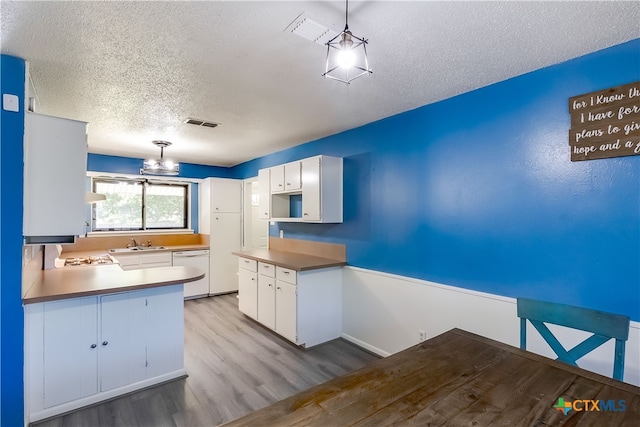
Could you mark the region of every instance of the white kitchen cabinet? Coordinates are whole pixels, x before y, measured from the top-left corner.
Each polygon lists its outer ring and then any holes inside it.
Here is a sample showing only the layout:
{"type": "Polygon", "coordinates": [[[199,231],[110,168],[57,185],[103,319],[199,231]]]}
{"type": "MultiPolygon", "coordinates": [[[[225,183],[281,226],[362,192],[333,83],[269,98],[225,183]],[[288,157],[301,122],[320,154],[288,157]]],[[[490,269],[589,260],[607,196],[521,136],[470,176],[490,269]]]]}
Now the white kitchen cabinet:
{"type": "Polygon", "coordinates": [[[146,323],[146,306],[149,296],[147,292],[128,292],[116,294],[101,296],[99,301],[101,324],[99,343],[100,351],[100,391],[108,391],[133,382],[138,382],[144,379],[146,375],[146,334],[148,327],[146,323]]]}
{"type": "MultiPolygon", "coordinates": [[[[274,167],[268,169],[270,174],[270,180],[269,219],[275,221],[290,222],[341,223],[343,219],[343,162],[342,158],[321,155],[274,167]],[[301,199],[302,209],[300,216],[294,216],[292,206],[296,202],[297,198],[301,199]],[[290,176],[287,176],[287,171],[291,171],[290,176]]],[[[261,219],[267,219],[265,215],[261,215],[261,219]]]]}
{"type": "Polygon", "coordinates": [[[120,266],[124,270],[130,270],[147,268],[166,267],[172,266],[172,254],[168,251],[152,251],[154,252],[142,253],[138,252],[130,253],[122,253],[112,254],[112,257],[116,259],[120,266]]]}
{"type": "Polygon", "coordinates": [[[270,203],[271,199],[270,184],[270,169],[261,169],[258,174],[259,194],[259,219],[267,219],[271,218],[271,210],[270,203]]]}
{"type": "Polygon", "coordinates": [[[275,329],[276,325],[276,316],[275,309],[276,305],[275,300],[276,295],[275,290],[276,286],[275,273],[275,266],[262,262],[258,262],[258,268],[259,272],[258,279],[257,310],[257,320],[264,325],[271,329],[275,329]]]}
{"type": "Polygon", "coordinates": [[[244,258],[238,258],[238,306],[240,311],[253,319],[257,319],[257,303],[258,291],[257,284],[258,280],[257,265],[257,261],[244,258]]]}
{"type": "Polygon", "coordinates": [[[276,280],[275,303],[275,331],[282,336],[295,343],[298,343],[297,328],[298,317],[297,314],[297,290],[295,285],[280,280],[276,280]]]}
{"type": "Polygon", "coordinates": [[[97,297],[89,297],[42,304],[41,321],[39,325],[43,330],[42,350],[38,353],[40,358],[43,386],[43,407],[50,407],[95,394],[98,390],[98,339],[97,335],[98,323],[97,297]]]}
{"type": "Polygon", "coordinates": [[[28,384],[25,409],[30,423],[185,375],[183,352],[184,345],[182,284],[127,292],[25,305],[25,380],[28,384]]]}
{"type": "Polygon", "coordinates": [[[205,178],[199,185],[199,203],[200,207],[199,214],[199,231],[203,234],[210,234],[210,228],[212,215],[216,213],[240,213],[242,208],[242,181],[233,179],[221,178],[205,178]]]}
{"type": "Polygon", "coordinates": [[[301,189],[301,161],[295,161],[282,165],[280,165],[269,168],[270,174],[270,189],[272,193],[297,191],[301,189]]]}
{"type": "Polygon", "coordinates": [[[342,331],[342,273],[340,267],[323,268],[298,272],[272,264],[239,257],[238,271],[239,281],[239,310],[297,345],[308,347],[316,345],[339,337],[342,331]]]}
{"type": "Polygon", "coordinates": [[[270,189],[271,193],[276,193],[284,191],[284,182],[285,176],[284,165],[280,165],[273,167],[269,168],[270,172],[270,189]]]}
{"type": "Polygon", "coordinates": [[[86,122],[65,119],[27,112],[25,116],[24,161],[24,194],[23,235],[27,244],[74,243],[75,237],[85,232],[85,188],[87,153],[86,122]]]}
{"type": "Polygon", "coordinates": [[[210,289],[209,294],[213,295],[232,292],[238,290],[238,286],[236,274],[237,270],[237,263],[236,258],[231,252],[241,250],[242,244],[242,221],[241,214],[231,213],[221,213],[212,215],[210,245],[210,289]]]}
{"type": "Polygon", "coordinates": [[[205,178],[199,187],[200,194],[199,223],[199,233],[209,235],[210,247],[210,272],[209,277],[210,289],[209,294],[214,295],[236,291],[238,287],[236,274],[237,268],[235,258],[230,252],[240,250],[242,246],[242,181],[238,180],[222,178],[205,178]]]}
{"type": "Polygon", "coordinates": [[[295,191],[301,188],[301,161],[295,161],[284,165],[284,187],[285,191],[295,191]]]}

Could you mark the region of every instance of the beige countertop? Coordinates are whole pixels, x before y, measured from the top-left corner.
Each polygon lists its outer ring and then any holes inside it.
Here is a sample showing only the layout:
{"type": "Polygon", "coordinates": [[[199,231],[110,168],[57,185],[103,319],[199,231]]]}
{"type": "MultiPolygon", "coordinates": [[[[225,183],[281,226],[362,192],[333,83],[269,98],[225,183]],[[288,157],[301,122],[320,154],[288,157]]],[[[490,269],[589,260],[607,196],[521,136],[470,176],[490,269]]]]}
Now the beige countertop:
{"type": "MultiPolygon", "coordinates": [[[[23,297],[23,304],[27,304],[80,297],[135,290],[146,288],[185,283],[201,279],[205,275],[195,268],[183,266],[163,267],[123,271],[118,264],[70,267],[42,270],[39,276],[23,297]]],[[[87,254],[86,250],[83,254],[87,254]]]]}
{"type": "Polygon", "coordinates": [[[232,252],[234,255],[279,266],[297,271],[303,271],[330,267],[347,265],[345,261],[292,252],[288,252],[265,249],[254,249],[242,251],[232,252]]]}

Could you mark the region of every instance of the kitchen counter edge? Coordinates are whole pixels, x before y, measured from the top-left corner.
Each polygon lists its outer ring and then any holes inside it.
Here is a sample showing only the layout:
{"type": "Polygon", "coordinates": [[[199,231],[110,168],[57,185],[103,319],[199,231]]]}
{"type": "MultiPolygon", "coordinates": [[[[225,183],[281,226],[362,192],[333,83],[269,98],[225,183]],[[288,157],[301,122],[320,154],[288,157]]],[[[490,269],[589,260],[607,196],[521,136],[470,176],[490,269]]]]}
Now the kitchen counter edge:
{"type": "Polygon", "coordinates": [[[117,264],[109,265],[90,266],[74,268],[63,268],[47,270],[42,270],[39,278],[30,288],[23,298],[23,304],[28,304],[106,294],[137,290],[154,287],[182,284],[202,279],[205,275],[194,267],[181,266],[163,267],[123,271],[117,264]]]}
{"type": "Polygon", "coordinates": [[[267,249],[255,249],[232,252],[232,254],[241,257],[267,263],[297,271],[304,271],[332,267],[343,266],[347,264],[345,261],[297,253],[271,250],[267,249]]]}

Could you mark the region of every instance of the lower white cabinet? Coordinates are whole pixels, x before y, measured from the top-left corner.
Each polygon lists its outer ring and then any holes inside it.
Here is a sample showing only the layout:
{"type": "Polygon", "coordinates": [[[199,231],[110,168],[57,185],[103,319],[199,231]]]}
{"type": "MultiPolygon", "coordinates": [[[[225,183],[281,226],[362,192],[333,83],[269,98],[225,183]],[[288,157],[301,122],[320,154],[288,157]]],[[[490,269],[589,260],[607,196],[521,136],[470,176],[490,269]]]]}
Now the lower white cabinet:
{"type": "Polygon", "coordinates": [[[342,330],[342,275],[340,267],[322,268],[298,272],[271,264],[239,257],[239,310],[297,345],[310,347],[340,337],[342,330]]]}
{"type": "Polygon", "coordinates": [[[257,294],[258,296],[257,279],[257,261],[243,258],[239,258],[238,279],[238,303],[240,311],[253,319],[257,319],[257,294]]]}
{"type": "Polygon", "coordinates": [[[213,295],[238,291],[238,283],[236,277],[237,266],[236,263],[236,257],[230,252],[240,250],[242,245],[242,215],[237,213],[212,214],[211,223],[210,252],[211,253],[210,264],[210,285],[209,294],[213,295]]]}
{"type": "Polygon", "coordinates": [[[26,411],[30,422],[39,420],[184,375],[183,289],[181,284],[127,292],[25,305],[26,382],[27,386],[26,411]]]}
{"type": "Polygon", "coordinates": [[[112,255],[112,257],[116,259],[123,270],[129,270],[160,267],[168,267],[172,266],[172,253],[168,251],[155,251],[147,253],[132,253],[112,255]]]}

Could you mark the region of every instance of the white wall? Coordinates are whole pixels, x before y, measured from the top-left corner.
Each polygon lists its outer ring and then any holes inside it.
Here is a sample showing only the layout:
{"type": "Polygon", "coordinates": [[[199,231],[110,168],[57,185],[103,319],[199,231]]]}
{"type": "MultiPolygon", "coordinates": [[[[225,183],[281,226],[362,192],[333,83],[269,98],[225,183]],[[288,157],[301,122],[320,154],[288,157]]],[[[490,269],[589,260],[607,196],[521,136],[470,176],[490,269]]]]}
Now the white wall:
{"type": "MultiPolygon", "coordinates": [[[[353,267],[344,267],[343,272],[343,337],[348,340],[379,355],[386,356],[419,343],[419,330],[425,331],[428,339],[453,328],[460,328],[514,346],[519,346],[519,323],[515,299],[384,273],[353,267]]],[[[626,349],[625,382],[640,386],[640,323],[632,322],[626,349]]],[[[581,367],[611,377],[613,367],[613,340],[578,361],[581,367]]],[[[528,331],[528,350],[550,357],[555,358],[554,353],[532,327],[528,331]]],[[[587,333],[556,327],[550,327],[568,349],[579,342],[587,333]]]]}

